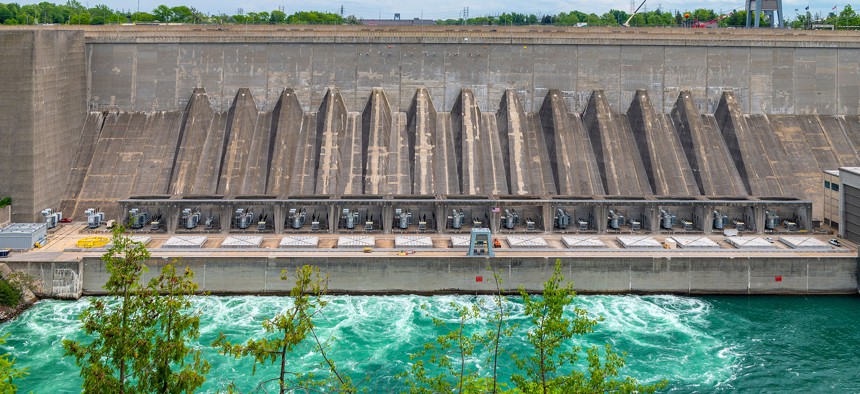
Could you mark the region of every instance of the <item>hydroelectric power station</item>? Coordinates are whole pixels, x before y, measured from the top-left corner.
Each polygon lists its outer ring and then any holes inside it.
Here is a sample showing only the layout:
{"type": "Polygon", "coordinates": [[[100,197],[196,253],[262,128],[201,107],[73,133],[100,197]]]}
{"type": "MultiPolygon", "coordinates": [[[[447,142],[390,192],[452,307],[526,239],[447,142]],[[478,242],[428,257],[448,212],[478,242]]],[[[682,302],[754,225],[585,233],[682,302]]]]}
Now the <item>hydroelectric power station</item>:
{"type": "MultiPolygon", "coordinates": [[[[105,231],[102,222],[119,221],[150,240],[156,256],[179,257],[207,275],[202,289],[220,293],[284,291],[276,281],[280,268],[306,262],[325,265],[336,291],[377,292],[491,291],[481,280],[488,266],[457,249],[472,229],[487,228],[498,243],[489,264],[506,271],[509,284],[539,285],[556,256],[564,260],[581,290],[595,292],[758,293],[843,293],[857,291],[856,249],[829,247],[826,233],[822,172],[860,164],[860,34],[853,32],[528,27],[202,26],[104,26],[69,30],[65,27],[11,28],[0,31],[0,44],[8,55],[0,60],[10,82],[1,86],[0,131],[0,158],[0,195],[11,195],[13,222],[44,221],[41,211],[53,207],[77,223],[99,218],[81,237],[105,231]],[[723,242],[727,230],[739,236],[723,242]]],[[[83,292],[98,293],[105,274],[93,251],[55,244],[55,254],[23,253],[9,263],[38,274],[48,288],[59,268],[76,271],[83,292]]]]}

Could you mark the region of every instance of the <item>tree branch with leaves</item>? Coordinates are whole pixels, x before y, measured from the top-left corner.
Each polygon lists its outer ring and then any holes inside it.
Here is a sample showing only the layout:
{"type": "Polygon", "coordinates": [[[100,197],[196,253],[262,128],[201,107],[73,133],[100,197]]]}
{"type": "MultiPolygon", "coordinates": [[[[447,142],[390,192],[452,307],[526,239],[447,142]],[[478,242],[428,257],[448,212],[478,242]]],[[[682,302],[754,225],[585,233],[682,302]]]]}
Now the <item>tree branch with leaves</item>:
{"type": "Polygon", "coordinates": [[[176,260],[163,268],[159,276],[144,284],[142,277],[148,270],[145,264],[151,255],[143,244],[131,240],[121,225],[114,230],[111,245],[102,257],[110,276],[103,288],[109,293],[107,298],[91,298],[89,307],[80,316],[85,333],[93,338],[89,343],[67,340],[62,341],[66,355],[74,357],[77,365],[81,367],[82,389],[89,393],[130,393],[134,392],[191,393],[201,386],[209,369],[209,363],[201,359],[201,350],[190,347],[188,343],[199,338],[199,315],[190,311],[191,303],[188,297],[196,293],[197,286],[193,281],[193,273],[186,267],[182,275],[176,275],[176,260]]]}
{"type": "MultiPolygon", "coordinates": [[[[279,364],[279,372],[276,377],[264,380],[257,386],[265,388],[266,384],[276,381],[280,394],[294,389],[317,390],[325,392],[351,393],[357,391],[349,377],[338,372],[336,366],[326,352],[326,347],[319,339],[314,328],[313,317],[329,303],[321,297],[326,293],[328,277],[320,275],[319,268],[306,265],[298,268],[295,275],[295,284],[290,293],[293,304],[287,310],[263,321],[263,326],[267,334],[277,334],[266,338],[249,340],[242,344],[232,344],[222,332],[219,337],[212,345],[220,349],[222,354],[238,357],[252,357],[255,363],[251,373],[256,373],[257,364],[279,364]],[[290,370],[291,353],[307,340],[310,335],[316,349],[324,359],[324,363],[329,372],[329,377],[319,380],[311,374],[297,373],[290,370]]],[[[290,280],[290,275],[284,269],[281,273],[281,280],[290,280]]]]}

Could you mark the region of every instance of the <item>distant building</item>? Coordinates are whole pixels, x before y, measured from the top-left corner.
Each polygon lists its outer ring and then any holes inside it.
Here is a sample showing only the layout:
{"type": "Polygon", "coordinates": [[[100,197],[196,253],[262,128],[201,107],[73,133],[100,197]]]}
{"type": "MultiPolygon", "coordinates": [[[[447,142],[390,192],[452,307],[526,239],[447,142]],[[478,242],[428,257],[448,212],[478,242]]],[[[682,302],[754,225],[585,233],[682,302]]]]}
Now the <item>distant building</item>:
{"type": "Polygon", "coordinates": [[[435,25],[435,20],[429,20],[417,18],[411,19],[402,19],[397,18],[393,19],[359,19],[359,23],[364,25],[373,26],[422,26],[435,25]]]}

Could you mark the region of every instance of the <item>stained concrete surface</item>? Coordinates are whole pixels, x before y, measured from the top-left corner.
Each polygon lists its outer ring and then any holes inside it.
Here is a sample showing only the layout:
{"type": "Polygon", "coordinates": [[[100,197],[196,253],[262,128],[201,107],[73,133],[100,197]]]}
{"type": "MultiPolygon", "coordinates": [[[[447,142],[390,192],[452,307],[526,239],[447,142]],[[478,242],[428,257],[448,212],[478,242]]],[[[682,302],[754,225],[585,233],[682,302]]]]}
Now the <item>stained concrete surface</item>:
{"type": "MultiPolygon", "coordinates": [[[[88,207],[100,207],[109,214],[116,214],[116,201],[133,196],[182,196],[221,195],[229,197],[268,195],[280,198],[301,195],[406,195],[415,194],[516,195],[715,196],[793,197],[820,202],[820,171],[857,163],[858,118],[817,115],[747,115],[739,112],[733,92],[725,92],[715,115],[699,113],[690,92],[681,92],[671,115],[658,114],[649,103],[647,93],[640,91],[626,114],[613,113],[601,91],[595,91],[584,114],[570,113],[551,90],[540,113],[527,113],[511,91],[504,92],[498,113],[483,114],[474,103],[474,93],[466,88],[450,112],[435,108],[427,90],[418,90],[409,113],[393,112],[383,89],[374,89],[359,113],[346,106],[339,90],[331,88],[317,112],[302,113],[293,89],[285,89],[276,112],[270,113],[257,109],[246,88],[236,92],[240,98],[228,112],[218,112],[208,106],[208,94],[203,88],[194,90],[185,111],[90,113],[81,136],[96,147],[83,149],[76,157],[66,196],[68,215],[78,216],[88,207]]],[[[814,219],[822,216],[820,204],[816,204],[814,219]]]]}

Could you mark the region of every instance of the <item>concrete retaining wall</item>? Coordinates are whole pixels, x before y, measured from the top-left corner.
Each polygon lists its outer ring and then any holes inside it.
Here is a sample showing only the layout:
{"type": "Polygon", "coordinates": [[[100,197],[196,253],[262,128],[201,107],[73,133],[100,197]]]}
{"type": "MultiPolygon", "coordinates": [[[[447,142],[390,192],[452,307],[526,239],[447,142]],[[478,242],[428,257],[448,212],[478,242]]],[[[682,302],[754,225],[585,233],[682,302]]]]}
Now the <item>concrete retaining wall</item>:
{"type": "Polygon", "coordinates": [[[13,271],[22,271],[31,276],[35,279],[36,290],[36,294],[43,297],[59,297],[70,298],[69,289],[70,285],[75,291],[70,292],[79,295],[80,285],[75,290],[72,282],[72,278],[76,276],[80,282],[81,264],[78,262],[49,262],[45,261],[29,262],[9,261],[4,263],[13,271]]]}
{"type": "MultiPolygon", "coordinates": [[[[415,258],[189,258],[182,259],[194,272],[201,291],[208,291],[217,294],[246,293],[275,294],[289,292],[291,282],[279,280],[281,269],[293,273],[298,265],[315,264],[330,277],[329,288],[330,292],[371,293],[416,293],[491,292],[495,289],[489,264],[502,276],[506,290],[521,286],[531,291],[539,291],[551,273],[555,258],[451,258],[447,259],[415,258]]],[[[583,293],[662,293],[685,294],[855,294],[858,289],[857,275],[858,264],[855,258],[656,258],[587,258],[563,259],[565,277],[574,280],[576,291],[583,293]]],[[[83,262],[83,293],[98,294],[108,277],[103,263],[98,258],[85,258],[83,262]]],[[[149,275],[153,277],[168,260],[152,261],[149,275]]]]}

